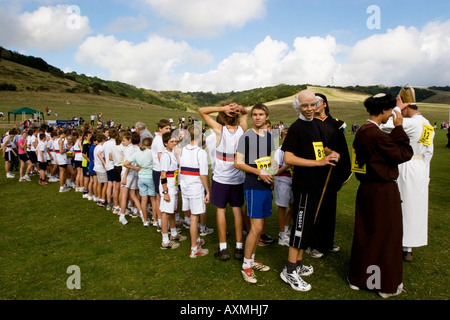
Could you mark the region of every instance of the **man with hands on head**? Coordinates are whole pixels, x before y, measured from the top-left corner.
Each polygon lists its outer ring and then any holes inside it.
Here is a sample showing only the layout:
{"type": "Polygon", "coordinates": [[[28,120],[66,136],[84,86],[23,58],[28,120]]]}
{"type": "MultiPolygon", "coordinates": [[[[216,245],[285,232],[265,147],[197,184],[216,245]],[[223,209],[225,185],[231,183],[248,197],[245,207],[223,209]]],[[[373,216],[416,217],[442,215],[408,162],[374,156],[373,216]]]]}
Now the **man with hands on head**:
{"type": "Polygon", "coordinates": [[[229,203],[232,208],[234,219],[236,238],[236,242],[235,259],[243,259],[243,230],[242,207],[244,203],[244,177],[242,171],[235,168],[234,163],[235,156],[239,139],[247,129],[247,110],[242,106],[232,103],[219,107],[208,107],[200,108],[199,112],[202,118],[206,123],[214,132],[216,136],[216,155],[215,164],[212,176],[210,203],[216,207],[218,236],[219,238],[219,250],[214,255],[216,259],[224,261],[229,259],[230,255],[228,251],[226,239],[226,208],[229,203]],[[223,121],[224,125],[220,124],[209,114],[218,113],[223,121]]]}

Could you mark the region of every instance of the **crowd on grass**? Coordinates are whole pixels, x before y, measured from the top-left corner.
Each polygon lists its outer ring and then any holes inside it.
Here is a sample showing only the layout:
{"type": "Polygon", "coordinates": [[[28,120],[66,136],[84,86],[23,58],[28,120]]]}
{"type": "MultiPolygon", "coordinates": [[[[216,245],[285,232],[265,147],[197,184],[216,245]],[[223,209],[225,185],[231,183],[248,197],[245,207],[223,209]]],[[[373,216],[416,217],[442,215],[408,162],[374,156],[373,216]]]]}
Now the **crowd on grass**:
{"type": "MultiPolygon", "coordinates": [[[[402,127],[403,117],[420,120],[419,130],[426,121],[414,107],[397,101],[398,111],[391,127],[382,128],[394,114],[395,98],[383,93],[369,98],[364,102],[371,118],[355,134],[355,160],[351,162],[345,137],[345,122],[332,118],[326,96],[304,89],[293,102],[299,118],[288,128],[280,121],[272,127],[269,117],[269,109],[263,104],[257,104],[249,111],[233,102],[219,107],[200,107],[199,114],[206,125],[201,125],[190,116],[187,126],[181,116],[175,126],[172,119],[160,119],[157,124],[157,130],[152,133],[144,123],[138,121],[132,129],[117,128],[111,120],[106,127],[101,120],[95,129],[95,113],[91,118],[91,122],[77,128],[50,126],[12,128],[1,138],[6,177],[24,183],[31,182],[31,175],[39,176],[39,185],[58,184],[60,194],[74,189],[83,198],[118,215],[118,223],[128,225],[127,217],[140,219],[144,227],[155,227],[162,237],[161,250],[176,249],[188,239],[177,226],[184,225],[190,232],[190,259],[209,255],[203,237],[215,231],[207,226],[207,204],[216,208],[217,235],[219,244],[213,258],[223,261],[231,258],[225,210],[230,206],[233,214],[235,233],[234,258],[242,261],[241,275],[248,284],[258,282],[254,271],[267,272],[271,268],[255,259],[257,247],[275,243],[289,248],[288,259],[279,277],[296,291],[308,291],[312,287],[302,278],[313,274],[314,268],[303,263],[303,252],[317,259],[341,249],[334,242],[337,193],[354,172],[361,184],[357,197],[355,229],[348,281],[349,287],[357,291],[361,287],[376,291],[383,297],[398,295],[403,289],[397,254],[399,248],[401,264],[401,203],[395,179],[398,175],[398,165],[420,156],[413,153],[409,138],[402,127]],[[381,287],[370,287],[364,267],[373,264],[377,258],[383,266],[383,274],[393,278],[384,278],[381,287]],[[266,233],[266,220],[271,216],[273,202],[277,205],[278,242],[266,233]],[[388,217],[376,218],[377,204],[369,200],[375,193],[389,204],[388,217]],[[382,244],[386,235],[392,236],[389,245],[382,244]],[[19,178],[12,173],[18,162],[19,178]],[[366,234],[367,228],[377,229],[375,234],[366,234]],[[251,127],[247,127],[247,115],[251,116],[251,127]],[[374,219],[364,220],[367,214],[374,215],[374,219]],[[384,223],[393,217],[397,220],[384,223]],[[374,254],[384,251],[390,254],[374,254]]],[[[428,124],[415,143],[432,155],[433,127],[428,124]]],[[[412,259],[412,253],[403,249],[403,254],[412,259]]]]}

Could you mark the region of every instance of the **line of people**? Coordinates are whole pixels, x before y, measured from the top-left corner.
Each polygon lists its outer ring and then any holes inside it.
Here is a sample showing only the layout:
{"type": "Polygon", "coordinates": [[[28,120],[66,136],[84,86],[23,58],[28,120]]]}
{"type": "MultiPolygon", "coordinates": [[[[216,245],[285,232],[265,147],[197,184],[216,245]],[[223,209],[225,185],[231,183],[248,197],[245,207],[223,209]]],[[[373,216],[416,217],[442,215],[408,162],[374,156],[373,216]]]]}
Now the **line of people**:
{"type": "MultiPolygon", "coordinates": [[[[172,131],[170,120],[160,119],[154,138],[141,122],[136,123],[136,132],[120,131],[113,128],[94,133],[89,130],[83,132],[62,130],[57,133],[41,128],[38,139],[47,146],[37,146],[37,162],[23,158],[23,164],[28,164],[26,174],[18,181],[29,181],[25,177],[34,163],[44,172],[39,182],[45,185],[46,153],[50,162],[48,172],[53,180],[59,167],[60,192],[68,192],[67,183],[86,198],[119,215],[119,222],[126,226],[127,207],[131,208],[131,215],[142,219],[144,226],[154,225],[162,235],[161,249],[176,249],[187,237],[180,234],[175,226],[179,218],[177,203],[181,200],[185,226],[190,228],[191,243],[190,258],[207,255],[209,251],[201,246],[206,242],[201,237],[214,231],[206,226],[206,206],[209,202],[215,207],[219,245],[214,257],[222,262],[231,258],[227,240],[227,206],[231,207],[234,219],[235,237],[234,259],[242,260],[241,272],[243,279],[249,283],[258,283],[254,270],[266,273],[271,268],[255,259],[257,246],[264,243],[268,218],[272,215],[273,199],[278,208],[278,244],[289,247],[287,260],[279,277],[296,291],[308,291],[312,286],[302,278],[312,274],[315,270],[302,262],[305,251],[314,258],[320,258],[329,252],[336,252],[340,249],[334,242],[337,200],[337,193],[355,171],[360,184],[356,200],[356,214],[348,283],[352,289],[375,289],[383,298],[402,292],[401,273],[401,257],[402,221],[402,206],[396,182],[398,175],[397,166],[411,159],[422,160],[425,156],[413,154],[408,136],[403,129],[403,116],[415,119],[404,130],[414,132],[415,153],[426,153],[427,162],[431,159],[433,133],[429,126],[422,126],[423,121],[414,104],[405,104],[389,95],[377,95],[366,100],[364,104],[370,115],[368,122],[357,132],[353,146],[355,158],[351,161],[344,133],[345,123],[332,117],[326,96],[304,89],[294,100],[294,108],[298,114],[298,119],[278,137],[270,128],[269,109],[263,104],[257,104],[250,110],[251,128],[247,128],[248,110],[234,103],[227,103],[220,107],[206,107],[198,109],[200,116],[211,129],[209,135],[204,138],[201,125],[190,125],[185,136],[179,131],[172,131]],[[370,286],[368,266],[380,266],[382,280],[378,286],[370,286]],[[389,205],[388,210],[378,208],[384,198],[389,205]],[[396,105],[400,106],[401,113],[392,111],[396,105]],[[208,167],[210,163],[212,171],[210,182],[208,167]],[[394,116],[390,126],[385,125],[394,116]],[[280,137],[283,145],[277,146],[280,137]]],[[[11,147],[10,142],[15,133],[13,128],[3,143],[4,151],[11,147]]],[[[403,236],[405,258],[410,252],[403,236]]],[[[402,191],[402,198],[407,198],[408,191],[402,191]]],[[[424,245],[421,240],[411,246],[424,245]]],[[[404,206],[403,211],[415,211],[404,206]]],[[[413,231],[406,231],[410,239],[413,231]]],[[[428,195],[427,188],[420,193],[428,195]]],[[[27,140],[26,132],[21,140],[27,140]]]]}

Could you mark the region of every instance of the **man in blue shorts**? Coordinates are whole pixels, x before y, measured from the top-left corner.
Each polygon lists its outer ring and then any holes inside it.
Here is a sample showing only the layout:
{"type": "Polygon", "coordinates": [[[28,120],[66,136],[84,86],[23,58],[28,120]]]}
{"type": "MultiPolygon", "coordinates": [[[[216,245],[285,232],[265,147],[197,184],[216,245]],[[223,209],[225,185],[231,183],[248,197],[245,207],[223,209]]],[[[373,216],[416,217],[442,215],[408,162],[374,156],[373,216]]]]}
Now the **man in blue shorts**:
{"type": "Polygon", "coordinates": [[[257,104],[251,109],[252,124],[252,128],[245,133],[239,140],[235,163],[236,168],[245,172],[244,191],[245,198],[247,205],[247,214],[250,219],[251,227],[246,239],[244,251],[244,259],[241,272],[245,281],[252,283],[258,282],[252,269],[269,272],[270,268],[255,260],[255,253],[264,225],[264,218],[271,216],[272,210],[272,195],[271,186],[274,181],[274,176],[268,172],[271,165],[271,155],[276,150],[270,133],[264,129],[266,121],[269,117],[269,109],[263,104],[257,104]]]}

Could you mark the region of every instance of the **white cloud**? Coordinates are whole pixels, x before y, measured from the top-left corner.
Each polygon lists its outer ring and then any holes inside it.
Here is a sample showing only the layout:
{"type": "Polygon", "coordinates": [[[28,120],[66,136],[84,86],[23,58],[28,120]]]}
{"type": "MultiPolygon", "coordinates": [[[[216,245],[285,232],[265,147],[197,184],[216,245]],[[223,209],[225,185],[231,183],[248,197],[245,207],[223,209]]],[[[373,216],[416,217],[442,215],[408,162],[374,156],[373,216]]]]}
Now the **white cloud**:
{"type": "Polygon", "coordinates": [[[400,26],[394,29],[390,29],[384,34],[375,35],[360,41],[350,48],[347,61],[342,67],[341,72],[337,76],[338,85],[373,84],[398,85],[409,83],[413,85],[424,86],[440,83],[450,83],[450,36],[450,20],[443,23],[439,22],[430,22],[420,30],[413,27],[407,28],[400,26]]]}
{"type": "Polygon", "coordinates": [[[116,39],[114,36],[99,35],[94,37],[89,37],[79,48],[75,56],[77,62],[86,65],[94,65],[108,70],[110,78],[116,80],[142,87],[157,90],[169,90],[175,87],[173,82],[177,77],[175,73],[176,68],[184,65],[195,66],[199,66],[211,62],[212,58],[207,52],[196,50],[192,48],[184,41],[178,42],[155,35],[150,35],[145,42],[134,44],[130,42],[116,39]]]}
{"type": "Polygon", "coordinates": [[[205,36],[210,37],[218,34],[228,27],[235,28],[239,28],[245,25],[248,21],[263,17],[266,13],[266,4],[267,0],[202,0],[144,0],[164,18],[172,22],[173,25],[169,28],[171,32],[186,36],[205,36]]]}
{"type": "Polygon", "coordinates": [[[90,64],[103,68],[109,72],[109,78],[149,89],[162,90],[203,91],[222,92],[243,90],[281,84],[301,84],[328,85],[333,83],[340,86],[381,84],[388,85],[402,85],[409,83],[414,86],[450,84],[450,20],[446,22],[431,22],[420,30],[414,27],[406,28],[401,26],[381,34],[371,36],[358,42],[353,46],[339,45],[333,36],[317,37],[296,37],[291,45],[267,36],[249,52],[234,52],[206,72],[200,73],[182,71],[211,65],[213,59],[210,53],[193,48],[185,41],[178,42],[152,34],[145,42],[135,44],[119,40],[113,36],[103,36],[89,37],[80,47],[76,55],[77,62],[84,64],[90,64]]]}
{"type": "Polygon", "coordinates": [[[85,36],[91,32],[88,18],[85,16],[71,14],[68,10],[69,6],[61,5],[51,7],[40,7],[36,10],[32,12],[26,12],[19,15],[12,15],[0,7],[0,37],[4,46],[16,46],[24,48],[32,48],[44,51],[57,51],[69,46],[74,46],[81,42],[85,36]]]}
{"type": "Polygon", "coordinates": [[[333,57],[336,51],[336,45],[333,37],[320,38],[316,37],[294,39],[294,50],[289,50],[289,46],[285,42],[275,41],[268,36],[256,46],[251,53],[234,53],[220,63],[216,69],[203,74],[184,74],[179,88],[189,88],[188,91],[201,90],[214,92],[237,91],[280,84],[301,84],[305,83],[324,84],[329,83],[330,76],[338,66],[333,57]]]}

